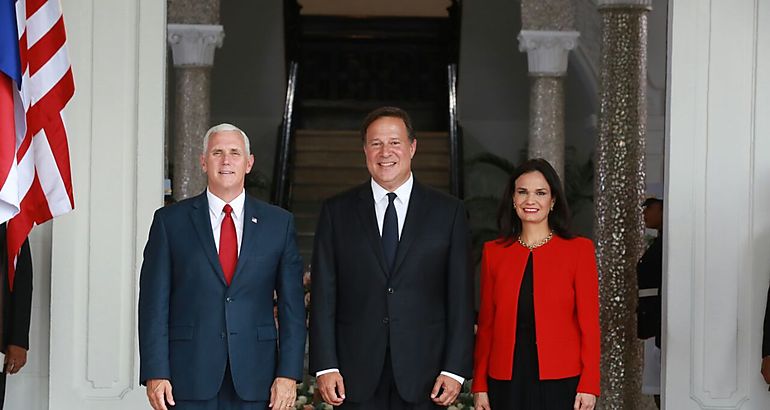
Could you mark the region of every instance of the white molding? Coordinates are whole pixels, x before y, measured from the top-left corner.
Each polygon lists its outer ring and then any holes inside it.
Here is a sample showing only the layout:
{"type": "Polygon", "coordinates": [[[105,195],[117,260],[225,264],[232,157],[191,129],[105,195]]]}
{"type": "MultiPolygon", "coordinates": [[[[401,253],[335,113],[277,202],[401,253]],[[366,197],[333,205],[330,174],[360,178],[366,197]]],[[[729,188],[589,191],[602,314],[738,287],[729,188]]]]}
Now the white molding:
{"type": "Polygon", "coordinates": [[[50,370],[49,409],[116,410],[148,408],[145,389],[139,385],[137,341],[137,270],[152,214],[162,203],[165,74],[166,70],[166,1],[141,0],[134,2],[64,1],[76,93],[67,110],[68,127],[76,210],[54,220],[52,227],[50,370]]]}
{"type": "Polygon", "coordinates": [[[167,40],[172,49],[173,61],[175,67],[185,66],[202,67],[209,67],[213,65],[215,49],[222,47],[225,34],[222,25],[187,24],[168,24],[167,29],[167,40]]]}
{"type": "Polygon", "coordinates": [[[666,150],[666,197],[664,259],[664,313],[663,385],[664,408],[681,410],[712,409],[760,410],[770,408],[767,386],[759,375],[762,318],[768,284],[770,224],[770,197],[766,188],[770,183],[770,158],[766,155],[770,122],[765,120],[770,93],[769,54],[765,51],[770,40],[770,6],[754,0],[738,0],[728,3],[682,0],[671,3],[669,67],[669,123],[666,150]]]}
{"type": "Polygon", "coordinates": [[[573,49],[577,46],[577,40],[580,34],[578,31],[553,31],[531,30],[522,30],[517,37],[519,41],[519,51],[528,53],[528,67],[530,75],[564,76],[567,70],[569,51],[573,49]]]}

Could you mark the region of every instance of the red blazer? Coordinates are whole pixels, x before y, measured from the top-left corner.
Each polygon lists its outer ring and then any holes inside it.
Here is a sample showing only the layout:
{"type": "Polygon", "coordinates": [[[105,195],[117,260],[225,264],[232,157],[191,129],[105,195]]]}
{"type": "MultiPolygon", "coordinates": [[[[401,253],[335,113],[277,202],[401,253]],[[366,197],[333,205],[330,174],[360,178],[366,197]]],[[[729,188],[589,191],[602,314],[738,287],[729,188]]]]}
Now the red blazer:
{"type": "MultiPolygon", "coordinates": [[[[600,339],[597,271],[593,243],[586,238],[565,239],[554,235],[550,242],[533,250],[534,311],[540,379],[555,379],[580,376],[577,391],[598,395],[600,391],[600,339]]],[[[473,392],[487,392],[487,376],[500,380],[510,380],[512,374],[519,289],[530,250],[516,243],[507,247],[493,240],[484,244],[481,272],[481,301],[474,359],[473,392]]]]}

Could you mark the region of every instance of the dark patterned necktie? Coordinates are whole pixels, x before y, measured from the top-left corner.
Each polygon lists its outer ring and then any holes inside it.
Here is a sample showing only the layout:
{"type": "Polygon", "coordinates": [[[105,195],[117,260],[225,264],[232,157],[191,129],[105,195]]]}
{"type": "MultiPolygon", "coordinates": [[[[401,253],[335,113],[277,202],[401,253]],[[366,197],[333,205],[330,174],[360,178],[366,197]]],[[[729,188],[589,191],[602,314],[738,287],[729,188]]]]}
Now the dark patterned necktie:
{"type": "Polygon", "coordinates": [[[389,202],[385,212],[382,231],[382,243],[385,260],[389,272],[390,274],[394,267],[396,253],[399,241],[398,224],[398,218],[395,208],[394,201],[397,196],[396,194],[391,192],[387,194],[389,202]]]}

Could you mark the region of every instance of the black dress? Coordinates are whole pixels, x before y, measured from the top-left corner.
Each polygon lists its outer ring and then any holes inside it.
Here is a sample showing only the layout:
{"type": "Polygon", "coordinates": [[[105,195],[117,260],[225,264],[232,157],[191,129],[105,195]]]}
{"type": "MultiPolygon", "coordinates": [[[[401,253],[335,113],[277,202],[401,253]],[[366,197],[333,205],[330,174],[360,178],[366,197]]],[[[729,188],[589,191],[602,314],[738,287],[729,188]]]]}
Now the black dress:
{"type": "Polygon", "coordinates": [[[579,377],[550,380],[540,380],[536,343],[533,276],[533,253],[530,252],[520,288],[518,302],[517,321],[512,376],[511,380],[497,380],[490,377],[488,381],[488,392],[491,409],[496,410],[569,410],[573,409],[579,377]]]}

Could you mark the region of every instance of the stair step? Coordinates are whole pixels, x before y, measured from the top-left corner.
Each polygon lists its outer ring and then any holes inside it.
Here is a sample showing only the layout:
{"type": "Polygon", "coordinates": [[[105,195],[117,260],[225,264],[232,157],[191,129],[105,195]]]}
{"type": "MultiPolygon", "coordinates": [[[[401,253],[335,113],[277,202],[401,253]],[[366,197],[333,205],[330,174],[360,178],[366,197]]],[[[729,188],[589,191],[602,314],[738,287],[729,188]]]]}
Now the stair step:
{"type": "MultiPolygon", "coordinates": [[[[295,183],[292,189],[292,201],[322,201],[338,193],[350,188],[349,186],[347,187],[334,184],[326,184],[328,185],[318,184],[298,185],[295,183]]],[[[428,184],[433,187],[444,192],[449,192],[449,188],[448,185],[436,185],[428,184]]]]}
{"type": "MultiPolygon", "coordinates": [[[[346,151],[338,152],[316,151],[307,152],[297,151],[294,163],[296,167],[338,167],[343,164],[346,168],[365,167],[365,159],[363,153],[359,152],[350,152],[346,151]]],[[[422,153],[418,151],[413,159],[413,168],[417,169],[434,168],[449,169],[449,160],[448,155],[437,153],[422,153]]]]}
{"type": "MultiPolygon", "coordinates": [[[[365,182],[369,180],[369,173],[365,167],[353,168],[325,168],[303,167],[301,168],[296,168],[294,172],[294,185],[311,184],[328,184],[333,183],[342,186],[354,186],[365,182]]],[[[414,177],[421,182],[430,185],[436,185],[440,186],[449,185],[449,175],[446,170],[430,169],[414,169],[414,177]]]]}
{"type": "MultiPolygon", "coordinates": [[[[297,152],[312,151],[354,151],[362,154],[362,142],[360,138],[360,134],[356,131],[311,130],[298,130],[295,136],[295,145],[297,152]]],[[[447,154],[449,150],[448,135],[446,132],[425,132],[418,134],[417,143],[417,147],[418,153],[430,152],[447,154]]]]}

